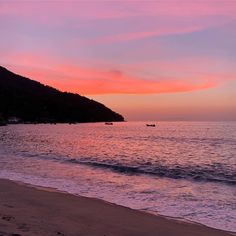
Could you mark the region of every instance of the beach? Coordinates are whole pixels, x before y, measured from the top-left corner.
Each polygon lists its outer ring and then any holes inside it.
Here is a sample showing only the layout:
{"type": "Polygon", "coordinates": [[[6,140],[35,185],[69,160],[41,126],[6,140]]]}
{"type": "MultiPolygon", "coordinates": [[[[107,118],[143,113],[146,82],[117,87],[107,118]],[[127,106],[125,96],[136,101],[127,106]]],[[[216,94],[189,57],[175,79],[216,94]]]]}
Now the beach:
{"type": "Polygon", "coordinates": [[[184,236],[226,236],[231,234],[224,231],[214,229],[199,224],[195,224],[168,218],[161,216],[156,216],[151,214],[121,206],[93,198],[76,196],[51,189],[39,188],[7,180],[0,179],[0,235],[29,236],[40,235],[48,236],[54,235],[77,236],[81,235],[98,236],[138,236],[144,235],[155,236],[159,235],[164,236],[175,236],[179,235],[184,236]]]}
{"type": "Polygon", "coordinates": [[[178,0],[134,1],[74,0],[0,1],[0,27],[1,31],[0,50],[0,236],[217,236],[236,235],[236,66],[236,0],[178,0]]]}
{"type": "Polygon", "coordinates": [[[0,137],[0,179],[7,179],[32,185],[55,189],[74,195],[98,199],[115,204],[141,211],[145,211],[158,216],[162,215],[173,218],[183,219],[187,221],[199,223],[210,227],[232,232],[236,232],[235,223],[236,216],[235,211],[235,173],[236,167],[234,159],[235,153],[236,127],[235,123],[187,122],[162,122],[154,129],[147,128],[144,122],[126,122],[122,123],[114,123],[113,127],[98,123],[70,125],[65,124],[51,125],[9,125],[1,128],[0,137]]]}

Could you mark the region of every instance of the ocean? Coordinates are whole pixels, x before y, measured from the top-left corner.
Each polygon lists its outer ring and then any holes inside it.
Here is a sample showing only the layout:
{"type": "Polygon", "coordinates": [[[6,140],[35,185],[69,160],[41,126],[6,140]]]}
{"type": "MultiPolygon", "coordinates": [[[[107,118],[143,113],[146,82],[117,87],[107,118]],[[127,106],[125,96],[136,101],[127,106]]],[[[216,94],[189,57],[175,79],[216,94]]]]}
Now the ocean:
{"type": "Polygon", "coordinates": [[[99,198],[117,204],[153,213],[201,223],[212,227],[236,232],[236,122],[157,122],[155,127],[147,127],[145,122],[124,122],[106,126],[104,123],[70,124],[39,124],[11,125],[0,127],[0,177],[46,187],[51,187],[77,195],[99,198]]]}

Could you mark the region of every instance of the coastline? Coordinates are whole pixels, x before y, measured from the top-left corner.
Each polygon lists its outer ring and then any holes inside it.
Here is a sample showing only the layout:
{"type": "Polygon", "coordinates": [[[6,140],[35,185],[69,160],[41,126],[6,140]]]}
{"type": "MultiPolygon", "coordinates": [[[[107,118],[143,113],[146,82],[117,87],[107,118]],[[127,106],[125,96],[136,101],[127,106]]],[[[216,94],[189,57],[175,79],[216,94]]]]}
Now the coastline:
{"type": "Polygon", "coordinates": [[[162,216],[157,216],[141,211],[135,210],[93,198],[72,195],[67,193],[48,188],[39,187],[4,179],[0,179],[0,235],[6,236],[11,235],[26,236],[43,235],[47,236],[52,235],[77,236],[81,235],[112,236],[135,236],[148,235],[175,236],[179,235],[183,236],[187,235],[196,236],[225,236],[234,235],[233,233],[211,228],[203,225],[183,221],[162,216]]]}

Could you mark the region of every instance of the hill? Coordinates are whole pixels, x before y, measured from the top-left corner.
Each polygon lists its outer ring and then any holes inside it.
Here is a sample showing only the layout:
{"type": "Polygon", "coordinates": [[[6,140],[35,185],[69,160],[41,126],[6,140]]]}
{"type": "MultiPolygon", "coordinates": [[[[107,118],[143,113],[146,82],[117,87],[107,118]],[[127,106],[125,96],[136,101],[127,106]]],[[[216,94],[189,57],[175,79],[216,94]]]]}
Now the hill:
{"type": "Polygon", "coordinates": [[[0,66],[0,116],[6,120],[12,117],[17,117],[23,122],[31,122],[42,123],[57,122],[61,123],[74,122],[89,122],[112,121],[124,121],[124,118],[119,114],[114,112],[100,103],[77,94],[62,92],[54,88],[47,86],[35,81],[16,74],[0,66]]]}

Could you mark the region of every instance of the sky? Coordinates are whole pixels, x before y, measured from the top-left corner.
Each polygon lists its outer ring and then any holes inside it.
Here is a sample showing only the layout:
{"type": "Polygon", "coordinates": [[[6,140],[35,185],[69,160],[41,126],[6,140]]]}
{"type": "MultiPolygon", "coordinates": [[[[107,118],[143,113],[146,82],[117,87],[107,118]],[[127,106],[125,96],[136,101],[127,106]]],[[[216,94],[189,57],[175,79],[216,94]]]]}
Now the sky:
{"type": "Polygon", "coordinates": [[[102,1],[98,0],[76,1],[42,1],[0,0],[0,64],[17,73],[64,91],[78,93],[103,103],[107,106],[123,115],[126,120],[236,120],[236,0],[176,0],[136,1],[132,0],[102,1]]]}

